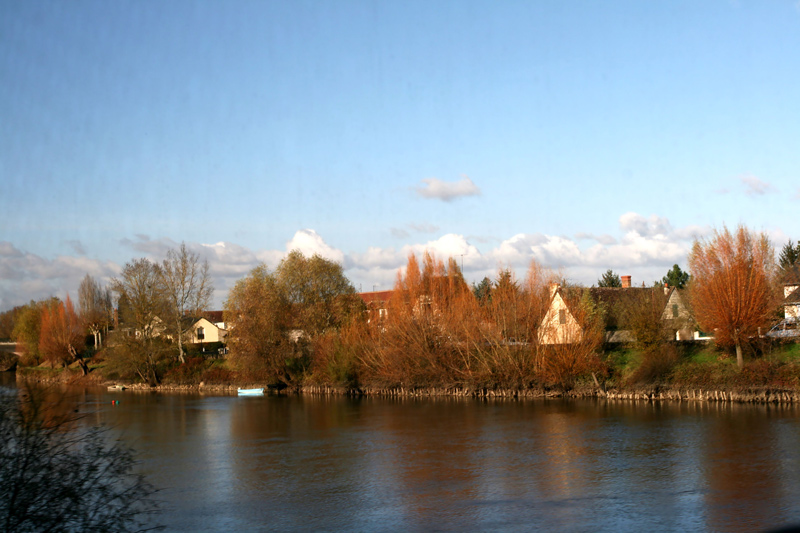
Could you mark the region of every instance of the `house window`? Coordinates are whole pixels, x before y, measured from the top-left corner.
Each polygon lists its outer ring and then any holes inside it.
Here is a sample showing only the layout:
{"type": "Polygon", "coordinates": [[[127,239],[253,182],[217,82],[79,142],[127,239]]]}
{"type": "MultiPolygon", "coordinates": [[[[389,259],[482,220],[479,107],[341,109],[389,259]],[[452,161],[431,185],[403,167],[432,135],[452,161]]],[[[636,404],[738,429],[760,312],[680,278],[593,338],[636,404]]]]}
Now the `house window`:
{"type": "Polygon", "coordinates": [[[204,329],[203,327],[199,327],[198,326],[196,335],[197,339],[201,341],[204,340],[204,329]]]}
{"type": "Polygon", "coordinates": [[[672,317],[674,318],[678,318],[679,316],[679,308],[677,304],[673,304],[672,307],[672,317]]]}
{"type": "Polygon", "coordinates": [[[559,324],[562,325],[566,324],[566,310],[564,309],[560,309],[559,312],[559,324]]]}

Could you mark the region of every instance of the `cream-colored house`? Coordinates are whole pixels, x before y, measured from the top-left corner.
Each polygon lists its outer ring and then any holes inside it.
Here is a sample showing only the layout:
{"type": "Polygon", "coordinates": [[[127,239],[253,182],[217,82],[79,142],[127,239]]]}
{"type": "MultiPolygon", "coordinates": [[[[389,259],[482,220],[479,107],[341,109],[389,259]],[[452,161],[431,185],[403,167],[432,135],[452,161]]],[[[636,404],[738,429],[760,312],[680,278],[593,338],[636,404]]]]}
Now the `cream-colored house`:
{"type": "MultiPolygon", "coordinates": [[[[570,344],[580,342],[583,337],[583,330],[570,308],[575,306],[567,303],[567,295],[558,284],[552,284],[550,290],[550,306],[541,323],[539,343],[544,344],[570,344]]],[[[577,297],[577,294],[571,296],[577,297]]]]}
{"type": "Polygon", "coordinates": [[[189,344],[212,343],[224,342],[227,334],[227,330],[221,328],[207,319],[201,317],[193,320],[192,326],[188,331],[188,335],[186,341],[189,344]]]}

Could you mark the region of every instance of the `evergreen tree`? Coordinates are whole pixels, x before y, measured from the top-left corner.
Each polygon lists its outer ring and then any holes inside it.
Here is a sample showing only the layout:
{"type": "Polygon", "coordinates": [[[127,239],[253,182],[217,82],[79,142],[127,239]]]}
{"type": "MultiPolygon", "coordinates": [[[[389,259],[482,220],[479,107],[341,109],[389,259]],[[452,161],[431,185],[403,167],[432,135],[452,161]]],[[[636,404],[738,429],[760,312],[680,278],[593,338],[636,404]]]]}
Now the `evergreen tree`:
{"type": "Polygon", "coordinates": [[[779,266],[782,273],[786,274],[792,270],[800,266],[800,241],[795,245],[792,240],[789,240],[787,244],[784,245],[780,253],[779,260],[779,266]]]}
{"type": "Polygon", "coordinates": [[[619,275],[609,269],[603,275],[598,281],[598,287],[609,288],[621,288],[622,286],[621,280],[619,275]]]}
{"type": "Polygon", "coordinates": [[[686,286],[690,278],[689,274],[681,270],[680,265],[675,264],[662,279],[662,283],[674,288],[682,289],[686,286]]]}
{"type": "Polygon", "coordinates": [[[472,289],[476,299],[482,305],[487,302],[491,301],[492,283],[488,277],[484,277],[481,282],[477,284],[473,283],[472,289]]]}

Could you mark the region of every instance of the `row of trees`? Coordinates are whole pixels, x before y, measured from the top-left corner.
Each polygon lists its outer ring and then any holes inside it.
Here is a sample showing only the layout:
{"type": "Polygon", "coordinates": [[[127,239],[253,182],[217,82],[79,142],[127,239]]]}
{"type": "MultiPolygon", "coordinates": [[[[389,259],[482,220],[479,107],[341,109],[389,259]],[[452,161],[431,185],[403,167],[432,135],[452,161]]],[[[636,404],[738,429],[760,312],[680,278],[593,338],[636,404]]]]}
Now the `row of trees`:
{"type": "Polygon", "coordinates": [[[230,331],[228,341],[232,362],[245,374],[290,384],[311,365],[312,344],[325,335],[335,332],[362,318],[364,307],[353,286],[345,276],[341,265],[316,255],[308,258],[298,251],[292,251],[283,259],[275,270],[271,271],[264,265],[257,267],[247,276],[236,283],[229,295],[225,308],[225,321],[230,331]]]}
{"type": "Polygon", "coordinates": [[[601,323],[588,315],[579,317],[591,327],[581,342],[570,345],[545,347],[536,342],[549,302],[549,289],[558,276],[533,262],[523,282],[518,281],[510,270],[501,269],[495,281],[485,280],[480,298],[475,298],[475,287],[468,286],[454,258],[444,262],[427,253],[419,260],[411,254],[404,273],[399,275],[384,315],[376,308],[368,309],[344,275],[340,265],[317,256],[308,258],[294,251],[272,272],[263,264],[237,283],[226,302],[226,319],[229,329],[230,361],[255,379],[275,380],[291,387],[305,381],[352,386],[362,383],[385,387],[442,385],[464,387],[499,385],[522,388],[538,380],[567,385],[586,370],[602,370],[596,349],[602,341],[601,323]]]}
{"type": "Polygon", "coordinates": [[[9,336],[17,342],[17,349],[24,355],[24,363],[37,364],[43,359],[55,365],[67,365],[77,361],[86,374],[89,370],[81,356],[86,347],[87,334],[94,337],[94,346],[99,349],[103,333],[108,331],[113,317],[113,311],[109,292],[101,290],[98,284],[91,276],[86,275],[79,288],[79,308],[77,311],[69,295],[63,301],[54,297],[44,300],[31,302],[24,306],[17,307],[5,313],[11,329],[9,336]]]}
{"type": "MultiPolygon", "coordinates": [[[[262,264],[234,286],[225,305],[231,361],[242,372],[291,385],[310,376],[319,381],[354,382],[360,380],[381,384],[434,383],[469,386],[491,383],[522,387],[533,382],[564,383],[586,371],[603,372],[598,353],[606,328],[631,330],[638,347],[645,351],[663,344],[672,335],[661,319],[666,301],[665,291],[630,291],[637,296],[625,299],[625,309],[610,308],[590,291],[563,291],[571,313],[583,333],[578,342],[544,345],[540,341],[552,325],[545,322],[554,283],[569,287],[563,277],[532,262],[524,279],[519,281],[509,269],[500,269],[495,279],[468,286],[454,258],[443,261],[429,254],[409,257],[408,265],[396,282],[386,317],[371,315],[338,264],[317,256],[309,258],[294,250],[272,271],[262,264]]],[[[208,265],[182,245],[159,264],[146,259],[131,260],[106,289],[88,275],[79,288],[79,311],[75,310],[70,299],[35,302],[17,311],[14,335],[25,350],[65,364],[80,359],[81,340],[88,333],[98,348],[112,320],[112,293],[117,295],[120,331],[125,332],[110,352],[110,367],[152,383],[159,382],[158,364],[166,359],[182,365],[186,360],[185,340],[191,323],[186,317],[199,315],[207,308],[213,292],[208,265]]],[[[696,241],[688,260],[691,277],[676,264],[658,283],[680,288],[687,286],[688,302],[701,329],[714,332],[718,343],[735,351],[741,366],[744,347],[776,318],[778,276],[796,265],[797,248],[791,242],[783,251],[778,265],[768,238],[741,227],[732,233],[726,228],[704,241],[696,241]]],[[[602,287],[620,287],[619,276],[609,270],[597,283],[602,287]]]]}
{"type": "Polygon", "coordinates": [[[95,351],[101,348],[110,329],[117,326],[121,333],[109,354],[112,364],[132,371],[148,381],[157,381],[156,362],[164,355],[171,354],[180,364],[186,361],[185,340],[192,322],[187,318],[199,315],[208,308],[213,293],[208,264],[182,244],[179,248],[168,251],[166,259],[159,263],[143,258],[128,262],[118,277],[111,280],[110,287],[104,287],[88,273],[78,288],[78,310],[68,294],[64,301],[55,297],[30,303],[5,312],[0,317],[3,337],[14,339],[27,364],[38,364],[42,360],[61,365],[78,362],[87,374],[88,368],[83,357],[88,337],[95,351]],[[166,342],[156,337],[166,337],[175,343],[166,342]]]}
{"type": "MultiPolygon", "coordinates": [[[[261,265],[236,285],[226,305],[232,360],[242,368],[264,370],[264,376],[291,385],[306,379],[319,382],[366,383],[387,386],[441,385],[470,387],[494,385],[525,387],[534,382],[570,386],[579,375],[601,374],[606,370],[599,354],[606,328],[634,331],[632,341],[643,351],[656,349],[674,336],[675,323],[665,324],[666,291],[633,291],[622,309],[609,309],[606,303],[593,299],[591,291],[564,291],[571,313],[583,334],[573,342],[549,345],[538,342],[551,326],[544,320],[550,304],[552,283],[568,286],[563,277],[532,262],[524,280],[518,281],[510,270],[501,269],[494,280],[486,279],[469,287],[453,257],[444,262],[427,253],[420,260],[412,254],[404,271],[398,278],[384,316],[363,308],[339,265],[318,257],[309,259],[294,251],[274,272],[261,265]],[[313,299],[297,296],[311,287],[326,294],[313,299]],[[300,341],[290,335],[292,330],[305,332],[300,341]]],[[[691,278],[676,265],[660,281],[678,288],[688,287],[685,297],[700,328],[715,332],[717,344],[735,350],[740,367],[743,361],[742,349],[776,318],[778,306],[777,273],[774,252],[766,237],[741,227],[734,232],[724,229],[705,241],[696,241],[689,259],[691,278]]],[[[617,286],[611,273],[605,286],[617,286]]]]}

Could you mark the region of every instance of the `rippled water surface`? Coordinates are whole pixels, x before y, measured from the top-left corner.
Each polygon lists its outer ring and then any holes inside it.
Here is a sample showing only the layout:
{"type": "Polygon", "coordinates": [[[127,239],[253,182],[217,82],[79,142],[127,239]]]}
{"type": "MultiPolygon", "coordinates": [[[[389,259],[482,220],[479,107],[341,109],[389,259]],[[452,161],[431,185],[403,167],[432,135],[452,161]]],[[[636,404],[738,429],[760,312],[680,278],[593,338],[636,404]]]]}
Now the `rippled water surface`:
{"type": "Polygon", "coordinates": [[[800,521],[800,409],[788,407],[688,403],[664,404],[550,400],[515,402],[509,401],[382,399],[208,396],[181,394],[119,393],[72,391],[86,422],[112,425],[124,440],[140,452],[142,470],[158,488],[166,509],[160,520],[171,530],[200,531],[260,530],[441,531],[518,531],[522,529],[582,531],[704,530],[725,531],[757,531],[800,521]]]}

